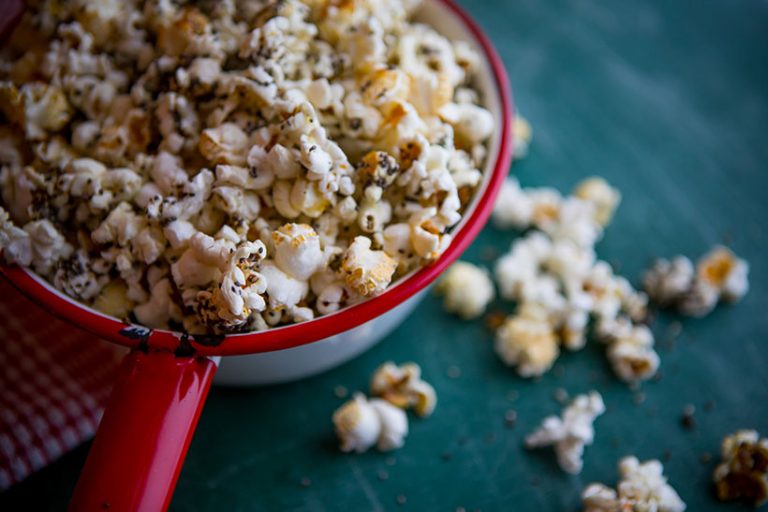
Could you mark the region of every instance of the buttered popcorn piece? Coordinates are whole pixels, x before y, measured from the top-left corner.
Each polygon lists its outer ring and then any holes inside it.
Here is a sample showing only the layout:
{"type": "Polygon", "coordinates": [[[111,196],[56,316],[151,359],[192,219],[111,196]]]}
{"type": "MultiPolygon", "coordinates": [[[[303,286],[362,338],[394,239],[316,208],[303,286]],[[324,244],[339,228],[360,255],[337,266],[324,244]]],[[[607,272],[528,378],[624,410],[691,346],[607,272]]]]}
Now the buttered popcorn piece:
{"type": "Polygon", "coordinates": [[[749,265],[746,261],[737,257],[734,253],[724,246],[717,246],[699,260],[696,269],[697,279],[703,283],[717,290],[722,298],[729,302],[735,302],[741,299],[747,292],[749,287],[748,280],[749,265]]]}
{"type": "Polygon", "coordinates": [[[713,475],[718,499],[726,501],[742,500],[756,507],[768,502],[768,438],[761,438],[757,431],[751,430],[741,430],[725,437],[722,442],[721,449],[722,462],[716,467],[713,475]]]}
{"type": "Polygon", "coordinates": [[[62,291],[99,310],[126,318],[135,312],[158,329],[183,325],[187,331],[231,333],[308,320],[384,291],[393,281],[440,257],[479,184],[495,122],[475,87],[481,61],[472,44],[451,41],[429,26],[411,21],[420,1],[354,2],[347,6],[308,1],[182,4],[153,0],[144,4],[112,1],[93,4],[66,2],[51,10],[48,3],[32,3],[0,54],[0,110],[8,126],[0,131],[0,242],[6,260],[32,267],[62,291]],[[251,254],[258,243],[264,252],[251,254]]]}
{"type": "Polygon", "coordinates": [[[670,261],[665,259],[656,260],[649,270],[643,275],[643,285],[651,301],[662,307],[672,305],[679,301],[692,288],[694,277],[694,265],[686,256],[677,256],[670,261]]]}
{"type": "Polygon", "coordinates": [[[353,242],[345,252],[342,261],[342,267],[347,285],[357,293],[364,296],[377,294],[383,291],[389,284],[396,268],[396,262],[383,251],[371,250],[371,240],[361,236],[355,238],[353,242]]]}
{"type": "Polygon", "coordinates": [[[558,462],[562,470],[572,474],[579,474],[583,466],[582,458],[585,446],[591,445],[594,439],[594,431],[593,424],[597,416],[605,413],[605,406],[601,396],[597,391],[593,391],[588,394],[577,396],[563,412],[561,417],[551,416],[544,419],[540,427],[526,437],[525,443],[528,448],[536,448],[548,446],[554,446],[558,462]]]}
{"type": "Polygon", "coordinates": [[[370,386],[371,394],[378,396],[396,406],[405,409],[412,408],[417,415],[424,417],[431,415],[437,403],[437,398],[434,388],[428,383],[421,379],[421,369],[416,363],[405,363],[399,366],[391,362],[386,362],[375,371],[372,377],[370,386]]]}
{"type": "Polygon", "coordinates": [[[533,131],[531,126],[527,119],[519,115],[516,115],[514,120],[513,129],[513,155],[515,160],[522,159],[528,155],[528,149],[533,137],[533,131]]]}
{"type": "Polygon", "coordinates": [[[610,343],[607,352],[608,358],[616,375],[626,382],[635,382],[649,379],[656,374],[660,363],[659,357],[653,348],[654,342],[653,334],[647,326],[637,324],[610,343]]]}
{"type": "Polygon", "coordinates": [[[663,465],[657,460],[649,460],[641,464],[636,457],[630,456],[621,460],[619,464],[621,479],[616,490],[599,483],[593,483],[586,487],[582,493],[582,501],[585,512],[684,512],[686,506],[674,489],[667,483],[667,479],[663,475],[663,465]]]}
{"type": "Polygon", "coordinates": [[[334,412],[332,419],[336,433],[340,442],[340,447],[343,452],[353,452],[361,453],[376,445],[380,451],[390,451],[401,447],[408,433],[408,421],[405,412],[384,400],[377,399],[367,400],[363,394],[357,392],[354,397],[334,412]]]}
{"type": "Polygon", "coordinates": [[[436,288],[444,297],[444,308],[448,311],[456,314],[465,319],[479,318],[485,311],[488,305],[493,299],[495,295],[494,287],[487,270],[467,262],[459,261],[451,266],[439,280],[436,288]]]}
{"type": "Polygon", "coordinates": [[[604,179],[597,176],[593,176],[578,183],[574,189],[573,195],[578,198],[591,203],[594,205],[594,219],[602,226],[607,226],[612,219],[613,215],[621,200],[621,193],[604,179]]]}
{"type": "Polygon", "coordinates": [[[518,374],[523,377],[531,377],[541,375],[550,369],[559,354],[558,342],[554,328],[546,310],[541,306],[531,303],[526,303],[521,306],[516,314],[508,317],[496,332],[494,348],[497,354],[506,365],[515,367],[518,374]]]}

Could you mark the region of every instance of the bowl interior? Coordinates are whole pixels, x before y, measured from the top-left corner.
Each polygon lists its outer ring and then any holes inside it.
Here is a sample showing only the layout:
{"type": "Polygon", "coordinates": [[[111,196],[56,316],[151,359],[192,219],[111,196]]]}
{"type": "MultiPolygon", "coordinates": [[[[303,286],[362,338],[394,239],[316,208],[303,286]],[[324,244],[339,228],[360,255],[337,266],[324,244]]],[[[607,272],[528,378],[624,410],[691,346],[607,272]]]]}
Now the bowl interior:
{"type": "Polygon", "coordinates": [[[507,172],[511,158],[510,136],[512,109],[507,77],[500,59],[482,32],[467,15],[450,0],[425,0],[415,16],[416,21],[431,25],[449,39],[466,41],[473,46],[481,57],[481,70],[476,76],[476,84],[481,94],[483,105],[493,114],[496,128],[488,144],[488,154],[483,171],[483,179],[459,224],[452,229],[452,244],[439,259],[430,266],[418,269],[401,278],[382,294],[336,312],[304,323],[288,325],[258,332],[220,336],[202,336],[128,325],[121,321],[82,304],[60,292],[44,279],[27,268],[0,266],[0,270],[17,288],[50,311],[65,320],[111,341],[133,347],[140,346],[211,355],[230,355],[272,351],[293,347],[328,337],[361,324],[391,309],[428,285],[463,252],[482,227],[487,219],[497,192],[507,172]]]}

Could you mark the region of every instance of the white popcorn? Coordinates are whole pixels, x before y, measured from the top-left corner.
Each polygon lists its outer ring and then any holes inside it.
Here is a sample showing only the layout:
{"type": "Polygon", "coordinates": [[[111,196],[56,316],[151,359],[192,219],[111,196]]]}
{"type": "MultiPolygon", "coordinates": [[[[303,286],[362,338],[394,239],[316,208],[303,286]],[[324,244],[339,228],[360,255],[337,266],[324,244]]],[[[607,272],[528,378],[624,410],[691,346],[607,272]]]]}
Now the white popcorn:
{"type": "Polygon", "coordinates": [[[686,256],[678,256],[670,261],[665,259],[656,260],[652,266],[643,276],[643,285],[650,299],[660,306],[673,305],[683,297],[692,288],[694,277],[694,268],[692,262],[686,256]]]}
{"type": "Polygon", "coordinates": [[[485,312],[487,306],[493,299],[495,295],[494,287],[487,270],[466,262],[458,261],[451,266],[441,278],[437,285],[438,292],[444,295],[444,307],[447,311],[455,313],[465,319],[477,318],[485,312]]]}
{"type": "Polygon", "coordinates": [[[495,224],[501,229],[512,228],[523,230],[530,226],[533,216],[533,202],[521,188],[517,179],[513,177],[509,177],[504,182],[495,203],[492,218],[495,224]]]}
{"type": "Polygon", "coordinates": [[[515,160],[521,159],[527,156],[529,146],[533,137],[533,132],[530,123],[523,117],[519,115],[516,115],[514,121],[512,133],[513,135],[513,156],[515,160]]]}
{"type": "Polygon", "coordinates": [[[266,279],[267,285],[266,291],[269,296],[269,306],[274,310],[279,311],[292,308],[298,304],[306,295],[308,291],[308,285],[306,281],[299,280],[295,279],[282,271],[277,265],[267,261],[262,264],[260,270],[261,275],[266,279]]]}
{"type": "Polygon", "coordinates": [[[416,363],[405,363],[399,366],[391,362],[385,362],[375,371],[371,379],[370,389],[372,394],[381,398],[394,405],[403,409],[413,408],[416,414],[423,417],[431,415],[437,403],[437,398],[434,388],[428,383],[421,379],[421,369],[416,363]]]}
{"type": "Polygon", "coordinates": [[[342,262],[342,267],[347,285],[357,293],[361,295],[374,295],[381,292],[390,283],[396,267],[395,261],[383,251],[370,250],[371,242],[368,238],[357,236],[345,252],[342,262]]]}
{"type": "Polygon", "coordinates": [[[165,278],[160,280],[153,286],[147,302],[137,305],[133,310],[138,321],[145,326],[156,328],[167,328],[169,320],[180,321],[182,315],[179,307],[172,298],[173,290],[172,285],[169,279],[165,278]]]}
{"type": "Polygon", "coordinates": [[[353,399],[342,405],[333,415],[333,423],[341,444],[340,448],[344,452],[354,451],[360,453],[365,452],[376,443],[379,451],[387,451],[399,448],[404,444],[404,439],[408,432],[407,417],[403,411],[383,400],[374,399],[369,401],[360,393],[356,393],[353,399]]]}
{"type": "Polygon", "coordinates": [[[663,465],[657,460],[650,460],[641,464],[636,457],[630,456],[620,460],[619,469],[622,478],[617,487],[618,492],[602,484],[596,483],[591,484],[582,492],[582,501],[586,512],[630,511],[683,512],[687,507],[663,475],[663,465]]]}
{"type": "Polygon", "coordinates": [[[721,446],[721,453],[722,461],[716,468],[713,475],[718,499],[722,501],[728,501],[741,500],[751,504],[755,507],[759,507],[768,501],[768,444],[768,438],[761,438],[758,432],[754,430],[741,430],[724,437],[721,446]]]}
{"type": "Polygon", "coordinates": [[[649,328],[643,325],[633,326],[628,335],[617,338],[609,345],[607,354],[615,373],[623,380],[627,382],[633,382],[641,380],[646,380],[655,375],[660,362],[658,354],[653,350],[654,338],[649,328]]]}
{"type": "Polygon", "coordinates": [[[595,176],[583,180],[577,184],[573,192],[575,197],[594,204],[594,219],[603,227],[607,226],[610,222],[616,209],[621,201],[621,195],[619,191],[611,186],[607,181],[600,177],[595,176]]]}
{"type": "Polygon", "coordinates": [[[230,123],[226,123],[216,128],[210,128],[203,131],[200,136],[199,149],[202,155],[211,162],[216,163],[228,164],[241,166],[246,164],[246,152],[248,141],[246,134],[236,124],[230,123]]]}
{"type": "Polygon", "coordinates": [[[593,424],[597,416],[605,413],[605,406],[601,396],[597,391],[593,391],[588,394],[577,396],[563,412],[562,417],[550,416],[544,419],[540,427],[526,437],[525,443],[528,448],[535,448],[553,445],[557,455],[558,463],[563,470],[572,474],[579,474],[583,466],[582,458],[585,446],[592,445],[594,438],[594,431],[593,424]]]}
{"type": "Polygon", "coordinates": [[[306,280],[323,264],[323,255],[320,245],[320,239],[316,232],[308,225],[291,223],[284,225],[277,230],[272,232],[272,237],[275,249],[274,259],[278,266],[285,272],[297,279],[306,280]]]}
{"type": "Polygon", "coordinates": [[[558,342],[552,324],[545,309],[533,303],[524,303],[515,315],[508,317],[496,333],[494,348],[496,353],[506,365],[515,367],[518,374],[523,377],[538,376],[549,370],[559,354],[558,342]]]}
{"type": "Polygon", "coordinates": [[[703,256],[697,263],[697,278],[709,286],[718,290],[723,299],[729,302],[735,302],[741,299],[747,292],[749,287],[748,280],[749,265],[746,261],[737,257],[734,253],[724,246],[717,246],[703,256]]]}

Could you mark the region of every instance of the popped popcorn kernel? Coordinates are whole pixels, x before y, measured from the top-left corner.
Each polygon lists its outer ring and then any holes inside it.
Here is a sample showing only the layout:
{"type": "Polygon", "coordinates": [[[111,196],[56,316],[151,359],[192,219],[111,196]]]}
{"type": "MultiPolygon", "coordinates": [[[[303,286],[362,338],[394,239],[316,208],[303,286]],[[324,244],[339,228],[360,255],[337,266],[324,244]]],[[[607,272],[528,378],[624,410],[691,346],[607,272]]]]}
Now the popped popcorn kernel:
{"type": "Polygon", "coordinates": [[[507,318],[496,333],[494,348],[497,354],[506,365],[515,367],[518,374],[523,377],[529,377],[541,375],[550,369],[559,354],[558,343],[554,328],[545,309],[532,303],[523,305],[516,314],[507,318]]]}
{"type": "Polygon", "coordinates": [[[332,419],[336,433],[340,441],[340,449],[344,452],[364,452],[374,445],[381,451],[390,451],[401,447],[408,432],[408,423],[406,414],[403,410],[379,399],[367,400],[363,394],[357,392],[352,399],[344,404],[334,412],[332,419]]]}
{"type": "Polygon", "coordinates": [[[713,476],[718,499],[722,501],[729,501],[742,500],[756,507],[768,502],[768,438],[761,438],[756,430],[741,430],[725,437],[722,442],[721,449],[722,462],[716,467],[713,476]]]}
{"type": "Polygon", "coordinates": [[[385,362],[375,371],[371,379],[370,390],[372,395],[377,396],[398,407],[405,409],[413,408],[414,412],[419,416],[426,417],[432,414],[437,402],[435,390],[430,384],[421,379],[421,369],[416,363],[405,363],[399,366],[391,362],[385,362]]]}
{"type": "Polygon", "coordinates": [[[467,262],[456,261],[444,274],[437,283],[436,290],[444,296],[444,307],[447,311],[458,314],[461,318],[468,319],[478,318],[483,315],[489,303],[493,300],[495,293],[488,271],[484,269],[467,262]]]}

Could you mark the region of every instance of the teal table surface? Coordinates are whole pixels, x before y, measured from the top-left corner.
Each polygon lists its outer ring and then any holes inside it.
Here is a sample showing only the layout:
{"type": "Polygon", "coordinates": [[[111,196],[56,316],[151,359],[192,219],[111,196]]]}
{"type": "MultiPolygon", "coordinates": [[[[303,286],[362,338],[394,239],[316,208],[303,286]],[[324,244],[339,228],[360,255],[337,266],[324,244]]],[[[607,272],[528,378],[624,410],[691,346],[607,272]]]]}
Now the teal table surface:
{"type": "MultiPolygon", "coordinates": [[[[462,2],[488,32],[508,67],[517,104],[534,126],[535,138],[529,157],[513,166],[523,185],[549,185],[568,191],[582,176],[603,175],[623,192],[624,200],[597,253],[636,283],[651,258],[682,253],[696,258],[715,243],[725,242],[751,263],[751,291],[740,304],[719,308],[705,320],[682,319],[682,333],[673,338],[669,325],[678,318],[661,313],[654,325],[662,359],[661,379],[642,385],[645,402],[612,375],[601,346],[591,343],[584,351],[562,355],[554,370],[536,382],[522,379],[498,361],[492,351],[492,337],[481,321],[465,323],[443,313],[438,297],[427,297],[411,317],[374,349],[337,369],[300,383],[260,389],[213,389],[176,489],[171,509],[183,511],[297,510],[318,511],[414,510],[418,511],[489,510],[553,511],[578,510],[580,489],[594,480],[615,484],[619,457],[662,458],[669,479],[692,511],[748,509],[739,505],[720,505],[712,498],[711,479],[722,436],[738,428],[756,428],[768,436],[768,230],[768,2],[755,0],[670,0],[638,1],[558,0],[466,1],[462,2]],[[333,388],[364,389],[376,365],[389,360],[418,362],[439,393],[439,406],[431,419],[413,419],[405,448],[389,454],[345,455],[338,451],[329,416],[341,402],[333,388]],[[561,410],[553,395],[559,387],[573,394],[597,388],[603,395],[609,411],[596,421],[596,442],[586,450],[584,471],[576,477],[560,472],[551,451],[526,452],[521,439],[546,415],[561,410]],[[696,405],[695,429],[683,429],[680,418],[686,404],[696,405]],[[518,423],[510,429],[503,419],[510,408],[518,412],[518,423]]],[[[85,445],[0,497],[0,510],[63,510],[88,450],[85,445]]],[[[487,227],[464,257],[488,265],[493,254],[507,249],[514,235],[487,227]]],[[[510,304],[497,303],[495,309],[510,310],[510,304]]]]}

